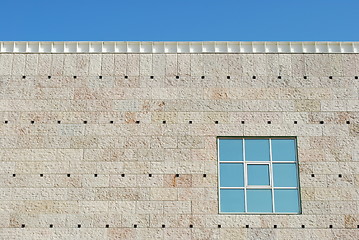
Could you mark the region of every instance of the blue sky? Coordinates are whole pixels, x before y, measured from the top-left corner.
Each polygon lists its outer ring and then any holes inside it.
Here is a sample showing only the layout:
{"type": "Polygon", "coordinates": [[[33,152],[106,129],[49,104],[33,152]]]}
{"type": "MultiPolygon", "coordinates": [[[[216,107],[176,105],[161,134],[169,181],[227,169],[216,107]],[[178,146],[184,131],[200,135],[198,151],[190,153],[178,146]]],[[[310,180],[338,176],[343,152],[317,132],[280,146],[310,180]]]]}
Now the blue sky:
{"type": "Polygon", "coordinates": [[[1,12],[0,19],[0,41],[359,41],[359,0],[234,0],[134,0],[27,0],[1,0],[0,5],[1,12]]]}

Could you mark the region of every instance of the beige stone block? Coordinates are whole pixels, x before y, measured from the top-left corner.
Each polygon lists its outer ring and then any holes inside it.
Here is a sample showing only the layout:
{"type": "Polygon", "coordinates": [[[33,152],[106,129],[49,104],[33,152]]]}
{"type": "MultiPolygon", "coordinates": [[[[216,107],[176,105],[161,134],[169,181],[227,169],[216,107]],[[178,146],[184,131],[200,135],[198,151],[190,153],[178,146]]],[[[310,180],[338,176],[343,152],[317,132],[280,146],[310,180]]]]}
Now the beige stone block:
{"type": "Polygon", "coordinates": [[[11,75],[12,71],[12,67],[14,55],[12,54],[0,54],[0,75],[11,75]]]}
{"type": "Polygon", "coordinates": [[[12,68],[12,72],[11,70],[12,75],[18,76],[25,75],[25,69],[26,59],[26,55],[24,54],[15,54],[13,55],[12,68]]]}
{"type": "Polygon", "coordinates": [[[175,188],[162,188],[164,187],[159,188],[155,187],[157,188],[152,187],[150,190],[150,200],[155,201],[174,201],[178,200],[177,193],[177,192],[180,191],[175,188]]]}
{"type": "Polygon", "coordinates": [[[153,64],[152,62],[153,60],[153,55],[151,54],[141,54],[140,57],[140,75],[141,75],[145,76],[149,78],[149,76],[153,74],[152,68],[153,64]]]}
{"type": "Polygon", "coordinates": [[[156,76],[155,77],[161,76],[165,76],[166,74],[166,61],[167,59],[166,54],[153,54],[152,57],[152,74],[156,76]]]}
{"type": "Polygon", "coordinates": [[[191,231],[188,227],[188,229],[182,228],[166,228],[164,231],[164,237],[163,239],[179,240],[184,239],[191,239],[192,235],[191,231]]]}
{"type": "MultiPolygon", "coordinates": [[[[178,73],[181,76],[189,76],[191,73],[191,54],[177,54],[178,73]]],[[[160,70],[159,72],[161,72],[160,70]]]]}
{"type": "Polygon", "coordinates": [[[204,56],[203,54],[191,54],[191,75],[196,76],[202,76],[204,73],[204,64],[203,60],[204,56]]]}
{"type": "Polygon", "coordinates": [[[164,201],[163,204],[163,210],[164,214],[168,215],[173,214],[191,214],[192,212],[192,208],[191,201],[164,201]]]}
{"type": "Polygon", "coordinates": [[[321,106],[321,102],[318,100],[296,100],[295,103],[295,107],[296,111],[305,112],[320,111],[321,106]]]}
{"type": "Polygon", "coordinates": [[[175,174],[171,175],[173,174],[170,175],[164,175],[163,183],[163,187],[168,188],[174,187],[179,188],[188,188],[192,186],[192,175],[188,174],[180,174],[177,178],[175,174]]]}
{"type": "Polygon", "coordinates": [[[122,76],[127,75],[127,54],[115,54],[114,57],[114,73],[116,76],[118,75],[122,76]]]}
{"type": "Polygon", "coordinates": [[[139,76],[140,74],[140,55],[138,54],[128,54],[127,57],[127,64],[126,71],[129,77],[130,76],[139,76]]]}

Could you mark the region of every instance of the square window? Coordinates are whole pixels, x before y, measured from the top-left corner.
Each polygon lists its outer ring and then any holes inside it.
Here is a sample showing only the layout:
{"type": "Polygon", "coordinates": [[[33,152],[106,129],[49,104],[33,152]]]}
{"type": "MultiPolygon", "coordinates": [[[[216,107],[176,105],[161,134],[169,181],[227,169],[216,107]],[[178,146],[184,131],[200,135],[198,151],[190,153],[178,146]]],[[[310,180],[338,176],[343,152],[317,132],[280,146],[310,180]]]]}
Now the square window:
{"type": "Polygon", "coordinates": [[[220,213],[275,213],[284,214],[293,213],[297,214],[301,212],[299,188],[297,155],[296,144],[296,139],[292,137],[263,138],[245,137],[222,137],[218,139],[219,175],[219,205],[220,213]]]}

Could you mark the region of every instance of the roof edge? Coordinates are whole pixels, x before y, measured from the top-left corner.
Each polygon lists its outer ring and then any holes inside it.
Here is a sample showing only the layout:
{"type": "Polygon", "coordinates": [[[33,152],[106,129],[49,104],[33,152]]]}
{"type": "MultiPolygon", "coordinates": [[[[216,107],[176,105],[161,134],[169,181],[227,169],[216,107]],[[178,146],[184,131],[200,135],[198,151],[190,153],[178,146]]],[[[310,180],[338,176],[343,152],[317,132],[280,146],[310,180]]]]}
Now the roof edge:
{"type": "Polygon", "coordinates": [[[149,42],[143,41],[138,42],[132,41],[88,41],[50,42],[42,41],[38,42],[26,41],[4,41],[0,43],[0,53],[359,53],[359,42],[253,42],[219,41],[189,42],[149,42]]]}

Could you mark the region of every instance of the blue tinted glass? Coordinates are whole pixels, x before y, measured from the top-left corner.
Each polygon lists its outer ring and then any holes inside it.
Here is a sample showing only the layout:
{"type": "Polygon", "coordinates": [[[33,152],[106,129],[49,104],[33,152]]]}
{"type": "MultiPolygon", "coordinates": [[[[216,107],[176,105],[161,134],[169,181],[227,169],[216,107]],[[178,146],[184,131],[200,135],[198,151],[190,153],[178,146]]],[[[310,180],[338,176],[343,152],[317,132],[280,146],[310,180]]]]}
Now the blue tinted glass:
{"type": "Polygon", "coordinates": [[[299,203],[298,190],[286,189],[281,189],[279,190],[274,190],[274,194],[275,210],[277,212],[299,213],[300,209],[299,208],[299,203]]]}
{"type": "Polygon", "coordinates": [[[220,187],[242,187],[244,186],[243,175],[243,164],[239,163],[221,163],[220,166],[220,187]]]}
{"type": "Polygon", "coordinates": [[[220,207],[220,211],[223,212],[244,212],[244,190],[240,189],[221,189],[220,192],[220,202],[221,200],[220,207]]]}
{"type": "Polygon", "coordinates": [[[296,148],[294,139],[272,139],[272,160],[275,161],[296,161],[296,152],[295,150],[296,148]]]}
{"type": "Polygon", "coordinates": [[[247,190],[247,211],[250,212],[259,212],[263,213],[268,212],[272,212],[272,201],[271,190],[270,190],[248,189],[250,190],[247,190]]]}
{"type": "Polygon", "coordinates": [[[268,185],[270,184],[269,175],[269,165],[259,165],[249,164],[247,165],[248,185],[268,185]]]}
{"type": "Polygon", "coordinates": [[[219,155],[220,161],[243,161],[243,150],[242,139],[220,139],[219,142],[219,155]]]}
{"type": "Polygon", "coordinates": [[[245,141],[245,156],[246,161],[268,161],[270,160],[269,147],[269,140],[267,139],[248,139],[246,140],[245,141]]]}
{"type": "Polygon", "coordinates": [[[286,163],[273,163],[273,181],[274,187],[297,187],[297,181],[298,183],[296,164],[286,163]]]}

